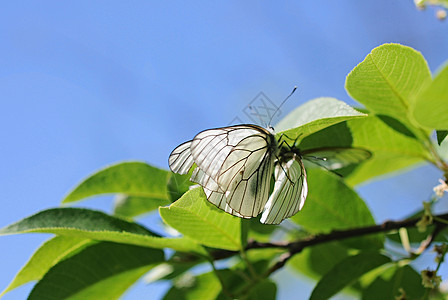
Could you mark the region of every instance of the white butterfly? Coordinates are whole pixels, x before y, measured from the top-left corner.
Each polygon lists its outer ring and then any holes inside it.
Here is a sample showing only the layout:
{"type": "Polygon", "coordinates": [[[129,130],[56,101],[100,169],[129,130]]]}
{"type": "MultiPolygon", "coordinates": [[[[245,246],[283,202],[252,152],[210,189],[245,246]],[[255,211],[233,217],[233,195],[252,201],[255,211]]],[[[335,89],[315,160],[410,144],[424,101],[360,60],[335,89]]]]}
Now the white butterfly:
{"type": "Polygon", "coordinates": [[[169,158],[169,165],[172,171],[181,174],[187,174],[194,164],[197,165],[190,179],[202,186],[208,200],[219,208],[233,215],[244,218],[252,218],[262,213],[261,222],[268,224],[278,224],[285,219],[294,215],[303,207],[308,192],[305,169],[299,153],[292,152],[278,157],[280,152],[279,144],[274,135],[272,130],[249,124],[240,125],[206,130],[199,133],[190,141],[184,143],[173,150],[169,158]],[[273,192],[269,198],[272,175],[273,171],[275,182],[273,192]]]}

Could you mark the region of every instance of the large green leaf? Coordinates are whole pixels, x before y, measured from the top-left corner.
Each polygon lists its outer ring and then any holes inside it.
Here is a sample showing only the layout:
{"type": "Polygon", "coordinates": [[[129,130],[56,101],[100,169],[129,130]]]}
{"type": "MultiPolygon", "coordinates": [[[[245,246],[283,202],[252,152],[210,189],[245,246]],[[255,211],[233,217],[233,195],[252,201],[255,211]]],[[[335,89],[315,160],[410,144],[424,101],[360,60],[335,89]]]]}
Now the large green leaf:
{"type": "Polygon", "coordinates": [[[421,53],[411,48],[397,44],[384,44],[372,50],[363,61],[350,72],[346,80],[346,88],[349,94],[355,99],[363,104],[370,110],[376,114],[391,116],[406,123],[409,123],[408,119],[409,107],[413,97],[419,93],[431,80],[431,74],[426,62],[421,53]]]}
{"type": "Polygon", "coordinates": [[[36,285],[29,295],[29,299],[116,299],[140,277],[146,272],[155,264],[164,261],[164,254],[162,250],[152,249],[144,247],[106,242],[102,242],[88,247],[79,253],[59,263],[49,270],[44,276],[36,285]]]}
{"type": "Polygon", "coordinates": [[[374,269],[391,261],[389,258],[376,252],[362,252],[360,254],[346,258],[333,267],[330,271],[323,276],[314,289],[310,297],[310,300],[327,299],[334,295],[347,286],[357,281],[359,277],[374,269]]]}
{"type": "Polygon", "coordinates": [[[231,250],[238,250],[242,248],[241,237],[241,219],[230,215],[217,208],[208,202],[203,192],[202,188],[198,187],[187,192],[177,201],[168,207],[163,207],[159,208],[160,215],[166,223],[184,235],[189,237],[206,246],[231,250]]]}
{"type": "Polygon", "coordinates": [[[414,118],[421,126],[432,129],[444,130],[448,130],[448,65],[446,65],[438,74],[430,85],[417,96],[412,106],[412,113],[414,118]]]}
{"type": "Polygon", "coordinates": [[[89,197],[104,194],[112,194],[119,193],[128,195],[161,199],[169,199],[167,185],[170,175],[168,171],[159,169],[142,162],[123,162],[103,169],[95,173],[84,180],[72,191],[64,198],[63,203],[74,202],[89,197]]]}
{"type": "Polygon", "coordinates": [[[407,299],[421,299],[425,292],[425,288],[421,285],[421,276],[410,266],[399,267],[394,265],[384,272],[378,277],[363,291],[362,298],[364,300],[389,299],[396,299],[396,297],[402,294],[403,290],[407,299]]]}
{"type": "Polygon", "coordinates": [[[302,273],[312,278],[317,278],[325,274],[338,263],[348,256],[348,248],[344,246],[339,242],[331,242],[323,244],[305,248],[301,253],[294,255],[292,259],[288,262],[288,266],[290,266],[302,273]]]}
{"type": "Polygon", "coordinates": [[[313,134],[302,140],[299,146],[300,150],[307,150],[316,148],[335,147],[354,147],[366,149],[372,153],[372,157],[359,165],[340,172],[346,179],[350,185],[358,184],[370,178],[398,170],[425,160],[430,160],[430,154],[419,141],[410,136],[405,133],[401,133],[387,125],[380,118],[373,116],[369,116],[361,119],[350,120],[331,126],[313,134]]]}
{"type": "Polygon", "coordinates": [[[0,297],[9,291],[29,282],[41,279],[48,270],[62,259],[74,254],[87,245],[91,244],[93,242],[89,239],[61,236],[56,236],[43,244],[33,255],[27,263],[17,274],[14,279],[10,284],[0,295],[0,297]]]}
{"type": "MultiPolygon", "coordinates": [[[[277,124],[275,128],[278,131],[277,136],[284,135],[293,140],[300,136],[301,139],[313,133],[337,123],[347,120],[356,118],[365,117],[366,115],[354,109],[345,103],[334,98],[324,97],[311,100],[300,106],[290,113],[277,124]]],[[[286,140],[290,143],[293,142],[286,140]]]]}
{"type": "MultiPolygon", "coordinates": [[[[291,219],[312,233],[325,233],[334,230],[352,228],[376,224],[366,204],[357,194],[354,190],[347,186],[341,178],[334,174],[320,169],[315,168],[308,170],[308,183],[309,191],[307,199],[303,209],[291,219]]],[[[357,248],[363,248],[382,247],[383,242],[383,238],[378,235],[357,238],[350,245],[357,248]]]]}
{"type": "Polygon", "coordinates": [[[156,235],[141,225],[114,217],[98,211],[78,208],[56,208],[42,211],[36,214],[1,229],[0,230],[0,235],[26,233],[38,232],[43,233],[51,233],[59,235],[106,241],[110,241],[127,244],[137,245],[155,248],[171,248],[178,251],[187,252],[192,251],[201,254],[205,254],[205,250],[195,242],[187,238],[163,238],[156,235]]]}

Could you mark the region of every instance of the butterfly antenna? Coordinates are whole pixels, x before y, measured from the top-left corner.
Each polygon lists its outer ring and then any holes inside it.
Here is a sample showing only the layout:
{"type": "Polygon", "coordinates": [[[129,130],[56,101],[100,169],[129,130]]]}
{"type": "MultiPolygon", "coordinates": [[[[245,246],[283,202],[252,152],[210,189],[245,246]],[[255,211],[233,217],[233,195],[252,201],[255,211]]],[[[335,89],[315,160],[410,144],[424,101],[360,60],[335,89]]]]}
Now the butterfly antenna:
{"type": "Polygon", "coordinates": [[[291,93],[284,99],[280,105],[281,106],[278,106],[274,113],[272,115],[268,123],[268,126],[272,125],[271,124],[271,120],[272,122],[273,118],[279,110],[283,105],[294,93],[297,89],[297,85],[296,87],[295,85],[291,93]]]}

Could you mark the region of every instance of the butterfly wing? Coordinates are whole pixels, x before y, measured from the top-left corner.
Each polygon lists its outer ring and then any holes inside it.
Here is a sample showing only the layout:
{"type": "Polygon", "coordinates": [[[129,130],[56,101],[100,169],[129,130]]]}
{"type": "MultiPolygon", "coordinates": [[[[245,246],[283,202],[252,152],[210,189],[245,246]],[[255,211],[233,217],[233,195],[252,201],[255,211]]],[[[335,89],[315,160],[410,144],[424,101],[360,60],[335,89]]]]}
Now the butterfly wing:
{"type": "Polygon", "coordinates": [[[193,165],[194,161],[190,149],[192,141],[187,141],[174,149],[171,153],[169,157],[169,166],[172,171],[179,174],[187,174],[193,165]]]}
{"type": "Polygon", "coordinates": [[[207,174],[217,181],[217,178],[224,162],[232,151],[243,139],[260,133],[258,126],[246,125],[237,125],[233,126],[213,129],[203,131],[196,135],[192,141],[191,146],[191,151],[194,162],[207,174]]]}
{"type": "Polygon", "coordinates": [[[293,155],[293,157],[285,162],[277,163],[275,170],[275,180],[274,189],[264,209],[260,222],[267,224],[278,224],[283,221],[283,220],[292,216],[302,209],[307,196],[308,189],[305,169],[301,160],[298,155],[293,155]]]}
{"type": "Polygon", "coordinates": [[[324,167],[329,170],[334,170],[342,168],[353,164],[357,164],[365,160],[369,159],[372,155],[369,151],[361,148],[339,147],[328,147],[326,148],[319,148],[307,150],[301,152],[303,158],[324,167]]]}
{"type": "Polygon", "coordinates": [[[244,217],[234,210],[226,203],[226,199],[224,191],[222,191],[215,181],[198,167],[193,171],[193,173],[191,177],[191,181],[195,182],[202,186],[203,189],[209,202],[228,213],[238,217],[244,217]]]}
{"type": "Polygon", "coordinates": [[[210,202],[222,210],[232,215],[242,218],[247,218],[240,214],[234,210],[226,203],[226,199],[225,194],[214,191],[208,190],[207,188],[203,188],[206,195],[209,202],[210,202]]]}
{"type": "Polygon", "coordinates": [[[275,157],[264,142],[263,146],[259,147],[262,143],[259,138],[247,139],[232,152],[224,164],[218,179],[219,184],[226,190],[227,203],[232,208],[242,215],[248,217],[255,217],[262,211],[269,197],[269,192],[275,157]]]}
{"type": "Polygon", "coordinates": [[[191,146],[191,152],[194,161],[198,166],[208,177],[202,175],[200,184],[213,191],[225,194],[225,202],[236,212],[245,217],[257,216],[262,210],[268,198],[275,151],[277,151],[277,143],[274,136],[264,128],[248,124],[207,130],[200,133],[193,139],[191,146]],[[210,184],[211,180],[218,184],[219,189],[213,184],[210,184]],[[205,179],[209,182],[204,184],[205,179]]]}
{"type": "Polygon", "coordinates": [[[268,199],[270,184],[274,163],[275,155],[278,150],[276,139],[269,131],[259,126],[247,124],[206,130],[196,135],[193,140],[177,147],[170,156],[169,160],[170,168],[175,172],[187,172],[195,163],[198,167],[194,170],[191,180],[198,183],[203,187],[209,201],[227,212],[240,217],[253,217],[258,215],[263,209],[268,199]]]}

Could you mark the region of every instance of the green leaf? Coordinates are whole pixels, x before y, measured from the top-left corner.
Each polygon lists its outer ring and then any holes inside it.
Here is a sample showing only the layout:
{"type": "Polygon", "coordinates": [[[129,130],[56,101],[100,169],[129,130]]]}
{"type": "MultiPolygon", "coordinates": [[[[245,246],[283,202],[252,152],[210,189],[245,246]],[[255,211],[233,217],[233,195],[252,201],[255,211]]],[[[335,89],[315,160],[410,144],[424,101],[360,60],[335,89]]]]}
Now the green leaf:
{"type": "Polygon", "coordinates": [[[104,194],[111,194],[120,193],[132,196],[136,196],[163,199],[169,199],[167,189],[167,185],[170,173],[167,171],[156,168],[142,162],[125,162],[107,167],[95,173],[84,180],[72,191],[68,194],[62,202],[65,203],[77,201],[89,197],[104,194]]]}
{"type": "Polygon", "coordinates": [[[448,63],[437,75],[428,87],[419,94],[413,103],[412,110],[413,116],[420,125],[427,128],[441,130],[448,130],[448,63]]]}
{"type": "Polygon", "coordinates": [[[151,268],[153,264],[164,261],[164,256],[163,251],[144,247],[106,242],[101,242],[85,249],[81,252],[59,263],[49,270],[41,280],[36,285],[29,295],[29,299],[116,299],[140,277],[151,268]]]}
{"type": "Polygon", "coordinates": [[[437,140],[439,147],[445,139],[448,134],[448,131],[446,130],[442,130],[440,131],[436,131],[437,136],[437,140]]]}
{"type": "Polygon", "coordinates": [[[177,201],[168,207],[163,207],[159,208],[160,215],[166,223],[181,233],[195,240],[199,243],[206,246],[230,250],[237,250],[241,249],[241,220],[222,211],[208,202],[201,187],[190,190],[186,193],[177,201]]]}
{"type": "Polygon", "coordinates": [[[176,253],[166,262],[158,265],[145,275],[144,280],[147,284],[157,281],[162,280],[170,280],[174,279],[179,276],[180,276],[193,267],[199,264],[204,262],[204,260],[193,257],[192,258],[190,254],[176,253]]]}
{"type": "MultiPolygon", "coordinates": [[[[302,226],[311,233],[324,233],[339,229],[346,229],[376,224],[373,217],[363,200],[358,196],[356,192],[346,185],[342,179],[332,173],[319,169],[315,168],[307,170],[308,184],[309,191],[307,199],[303,209],[292,218],[293,221],[302,226]]],[[[383,243],[383,238],[379,235],[372,235],[354,239],[350,246],[358,248],[363,248],[382,247],[383,243]]]]}
{"type": "Polygon", "coordinates": [[[80,238],[57,236],[45,242],[33,255],[27,263],[17,274],[10,284],[0,295],[1,298],[6,293],[28,282],[41,279],[50,268],[61,260],[79,251],[92,242],[91,240],[80,238]]]}
{"type": "Polygon", "coordinates": [[[391,261],[389,258],[376,252],[363,252],[357,255],[349,257],[335,265],[330,271],[323,276],[314,289],[309,300],[328,299],[340,291],[345,287],[357,281],[359,277],[374,269],[391,261]]]}
{"type": "Polygon", "coordinates": [[[275,128],[278,132],[276,136],[285,135],[294,141],[299,135],[302,139],[307,136],[322,129],[343,121],[356,118],[360,118],[368,116],[354,109],[345,103],[334,98],[323,97],[311,100],[300,106],[290,113],[277,124],[275,128]]]}
{"type": "Polygon", "coordinates": [[[240,275],[242,273],[246,273],[247,277],[251,277],[252,275],[251,271],[247,269],[247,263],[249,261],[253,270],[258,274],[263,274],[272,264],[273,259],[276,258],[285,251],[281,249],[269,248],[261,248],[259,249],[252,249],[246,253],[247,261],[241,259],[238,263],[234,264],[231,269],[234,270],[239,270],[237,271],[240,275]]]}
{"type": "Polygon", "coordinates": [[[162,299],[167,300],[176,300],[180,299],[185,300],[195,300],[199,299],[203,300],[214,299],[218,296],[221,290],[221,286],[219,281],[216,277],[214,273],[210,272],[194,277],[186,278],[185,283],[182,285],[173,286],[162,299]]]}
{"type": "Polygon", "coordinates": [[[129,196],[124,195],[120,194],[115,198],[114,214],[122,217],[131,218],[154,210],[161,206],[169,205],[172,202],[166,199],[151,198],[147,197],[129,196]]]}
{"type": "Polygon", "coordinates": [[[0,235],[26,233],[38,232],[43,233],[51,233],[59,235],[114,242],[143,246],[162,249],[167,247],[178,251],[187,252],[192,251],[199,254],[206,254],[205,250],[193,241],[187,238],[163,238],[156,235],[141,225],[114,217],[98,211],[78,208],[56,208],[42,211],[36,214],[11,225],[0,229],[0,235]]]}
{"type": "Polygon", "coordinates": [[[411,48],[397,44],[384,44],[372,50],[363,61],[350,72],[346,80],[346,89],[350,96],[365,105],[368,109],[377,114],[386,115],[391,116],[406,123],[409,123],[408,117],[409,107],[413,97],[419,93],[431,80],[431,74],[426,61],[421,53],[411,48]]]}
{"type": "Polygon", "coordinates": [[[392,172],[425,160],[430,160],[430,154],[419,141],[405,134],[393,129],[376,116],[369,116],[361,119],[350,120],[331,126],[313,134],[302,140],[299,146],[301,151],[317,148],[334,147],[352,147],[366,149],[372,153],[372,157],[359,165],[348,168],[344,171],[339,171],[350,185],[355,185],[373,177],[392,172]]]}
{"type": "Polygon", "coordinates": [[[263,280],[257,284],[251,289],[247,299],[254,300],[260,300],[258,299],[268,300],[270,299],[275,300],[276,298],[277,291],[277,287],[275,283],[273,281],[265,279],[266,280],[263,280]]]}
{"type": "Polygon", "coordinates": [[[425,290],[421,283],[422,280],[420,275],[410,266],[406,266],[402,267],[392,266],[378,277],[363,291],[362,298],[364,300],[389,299],[394,299],[401,294],[400,288],[405,292],[406,299],[421,299],[425,292],[425,290]]]}
{"type": "Polygon", "coordinates": [[[308,276],[308,277],[316,279],[325,274],[338,263],[347,257],[348,257],[348,248],[344,246],[339,242],[331,242],[323,244],[305,248],[302,252],[296,255],[288,262],[288,266],[290,266],[296,270],[308,276]]]}
{"type": "Polygon", "coordinates": [[[191,169],[189,173],[184,175],[177,174],[175,173],[171,173],[171,175],[169,179],[167,187],[171,202],[173,202],[179,199],[184,193],[188,191],[191,186],[197,184],[189,180],[190,179],[192,174],[193,169],[191,169]]]}
{"type": "Polygon", "coordinates": [[[260,216],[254,218],[248,219],[243,219],[241,220],[242,224],[247,224],[249,228],[248,237],[255,240],[262,242],[266,242],[270,241],[272,233],[279,228],[277,225],[264,224],[260,222],[260,219],[261,215],[258,215],[260,216]]]}

